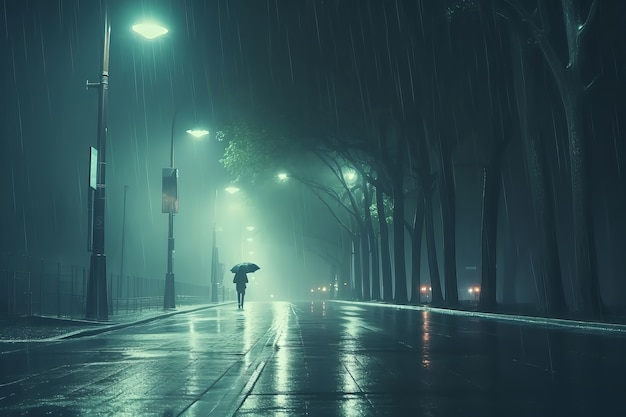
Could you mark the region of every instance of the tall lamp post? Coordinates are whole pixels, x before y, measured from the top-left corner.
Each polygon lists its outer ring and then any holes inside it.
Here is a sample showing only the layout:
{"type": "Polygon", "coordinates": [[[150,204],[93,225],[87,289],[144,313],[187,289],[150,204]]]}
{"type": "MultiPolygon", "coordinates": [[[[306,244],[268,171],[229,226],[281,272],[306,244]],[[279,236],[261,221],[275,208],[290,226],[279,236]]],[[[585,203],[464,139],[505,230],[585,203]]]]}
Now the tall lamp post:
{"type": "MultiPolygon", "coordinates": [[[[217,242],[216,226],[217,214],[217,210],[218,190],[216,187],[215,193],[213,217],[214,217],[213,221],[212,240],[213,238],[212,247],[212,256],[211,279],[211,302],[218,302],[218,284],[219,266],[217,242]]],[[[239,191],[239,188],[232,186],[224,188],[228,193],[233,194],[239,191]]]]}
{"type": "MultiPolygon", "coordinates": [[[[105,217],[106,183],[105,179],[106,157],[107,122],[106,120],[109,78],[109,56],[111,27],[108,15],[108,8],[105,0],[104,9],[104,37],[101,82],[86,82],[87,89],[96,88],[99,94],[98,117],[97,148],[92,148],[92,161],[91,166],[95,167],[89,175],[95,180],[90,182],[89,192],[90,216],[90,226],[88,242],[88,248],[91,253],[89,276],[87,286],[85,308],[85,316],[90,319],[107,320],[109,311],[108,306],[106,273],[105,236],[105,217]]],[[[142,26],[150,28],[155,35],[151,37],[144,35],[150,39],[168,32],[166,28],[153,24],[145,24],[142,26]]]]}
{"type": "Polygon", "coordinates": [[[105,3],[104,12],[104,40],[101,81],[95,83],[87,81],[87,88],[97,88],[99,93],[98,112],[98,123],[96,157],[96,182],[95,190],[91,185],[89,199],[92,206],[90,239],[89,246],[91,253],[89,278],[87,288],[85,314],[88,319],[108,320],[108,308],[106,274],[105,235],[105,167],[106,137],[107,133],[106,116],[108,93],[109,60],[110,38],[111,27],[108,17],[108,12],[105,3]]]}
{"type": "MultiPolygon", "coordinates": [[[[175,308],[175,285],[173,267],[173,258],[175,247],[174,232],[173,228],[174,214],[178,212],[179,208],[177,191],[178,173],[178,169],[174,167],[174,141],[175,123],[178,112],[176,111],[173,116],[172,120],[170,142],[170,168],[163,168],[162,185],[162,193],[163,197],[162,204],[162,212],[168,213],[168,234],[167,257],[167,270],[165,279],[164,302],[164,309],[171,309],[175,308]]],[[[197,138],[208,135],[209,132],[205,130],[188,130],[185,132],[197,138]]]]}

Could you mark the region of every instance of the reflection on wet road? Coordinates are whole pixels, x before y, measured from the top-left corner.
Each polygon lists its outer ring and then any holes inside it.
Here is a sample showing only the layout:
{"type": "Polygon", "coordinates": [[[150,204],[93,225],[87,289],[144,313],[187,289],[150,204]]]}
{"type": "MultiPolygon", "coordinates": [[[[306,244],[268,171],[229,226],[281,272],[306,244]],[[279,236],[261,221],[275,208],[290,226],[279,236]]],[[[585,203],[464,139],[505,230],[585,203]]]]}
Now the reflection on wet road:
{"type": "Polygon", "coordinates": [[[21,343],[3,347],[0,357],[0,415],[72,415],[240,416],[277,415],[346,416],[391,415],[423,416],[578,415],[622,414],[621,397],[626,385],[625,337],[619,333],[590,333],[411,310],[319,301],[314,303],[249,303],[244,312],[227,305],[179,315],[94,336],[48,343],[21,343]]]}

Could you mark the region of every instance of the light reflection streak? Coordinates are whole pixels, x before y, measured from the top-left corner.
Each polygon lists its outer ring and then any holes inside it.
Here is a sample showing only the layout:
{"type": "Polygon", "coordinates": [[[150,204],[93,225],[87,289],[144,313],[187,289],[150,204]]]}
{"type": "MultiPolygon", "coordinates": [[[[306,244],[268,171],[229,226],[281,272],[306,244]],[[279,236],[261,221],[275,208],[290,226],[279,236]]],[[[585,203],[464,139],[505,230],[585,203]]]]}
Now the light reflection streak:
{"type": "MultiPolygon", "coordinates": [[[[251,349],[253,344],[253,340],[251,332],[251,314],[245,314],[243,320],[241,324],[242,328],[242,332],[243,352],[247,352],[251,349]]],[[[246,368],[249,367],[252,361],[251,355],[246,354],[244,357],[244,363],[246,368]]]]}
{"type": "Polygon", "coordinates": [[[422,328],[422,366],[427,369],[430,368],[431,363],[430,352],[430,319],[428,311],[422,311],[422,317],[423,321],[422,328]]]}
{"type": "Polygon", "coordinates": [[[360,335],[364,330],[364,322],[359,314],[363,309],[356,306],[342,306],[341,316],[343,320],[342,324],[344,328],[338,349],[341,354],[339,358],[339,368],[337,374],[339,378],[340,390],[351,395],[345,395],[345,400],[340,403],[339,415],[346,417],[354,417],[361,416],[366,414],[366,410],[363,410],[361,393],[362,395],[362,391],[358,383],[359,379],[368,377],[363,374],[364,366],[362,362],[363,358],[355,353],[360,335]]]}
{"type": "Polygon", "coordinates": [[[189,331],[188,340],[189,344],[188,355],[188,364],[192,368],[188,374],[189,378],[186,384],[187,390],[196,388],[199,384],[198,378],[199,372],[193,368],[197,364],[199,357],[199,352],[198,348],[200,347],[199,338],[199,334],[196,330],[196,325],[195,321],[192,316],[189,321],[189,331]]]}
{"type": "Polygon", "coordinates": [[[348,334],[353,337],[357,337],[362,331],[363,327],[363,323],[362,319],[358,316],[353,316],[348,314],[344,316],[345,323],[343,325],[345,329],[348,334]]]}
{"type": "MultiPolygon", "coordinates": [[[[287,406],[287,394],[292,387],[290,385],[290,363],[292,360],[289,349],[283,348],[285,335],[279,330],[276,340],[274,341],[275,347],[275,372],[274,381],[276,385],[276,389],[277,395],[274,396],[275,407],[278,409],[285,409],[287,406]]],[[[275,311],[279,308],[275,304],[274,308],[275,312],[272,327],[279,329],[289,329],[290,314],[288,309],[282,308],[281,311],[275,311]]]]}
{"type": "Polygon", "coordinates": [[[341,386],[339,389],[345,393],[352,393],[349,397],[340,403],[340,415],[346,417],[357,417],[366,414],[362,408],[362,399],[360,395],[362,391],[356,380],[366,376],[359,373],[359,369],[363,369],[361,363],[349,349],[342,349],[343,353],[340,358],[340,368],[337,374],[341,376],[341,386]]]}

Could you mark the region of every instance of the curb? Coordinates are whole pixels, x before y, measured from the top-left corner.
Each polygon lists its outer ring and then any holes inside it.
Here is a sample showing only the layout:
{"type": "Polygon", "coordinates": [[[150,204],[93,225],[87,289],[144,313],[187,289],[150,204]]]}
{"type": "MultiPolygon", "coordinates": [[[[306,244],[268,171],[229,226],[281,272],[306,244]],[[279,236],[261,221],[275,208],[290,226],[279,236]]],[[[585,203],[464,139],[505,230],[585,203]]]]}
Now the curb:
{"type": "Polygon", "coordinates": [[[517,315],[502,313],[491,313],[449,309],[437,307],[418,306],[378,303],[379,302],[367,302],[336,300],[328,300],[328,301],[347,304],[362,305],[389,308],[432,312],[432,313],[470,317],[475,317],[508,322],[514,323],[542,325],[564,329],[602,332],[621,333],[626,334],[626,325],[622,324],[595,322],[570,319],[551,318],[532,316],[517,315]]]}
{"type": "Polygon", "coordinates": [[[176,315],[193,312],[230,304],[234,302],[211,304],[179,311],[175,310],[143,319],[124,323],[112,324],[90,329],[84,329],[44,340],[47,341],[75,339],[83,337],[92,336],[107,332],[126,328],[135,325],[147,323],[157,320],[170,317],[176,315]]]}

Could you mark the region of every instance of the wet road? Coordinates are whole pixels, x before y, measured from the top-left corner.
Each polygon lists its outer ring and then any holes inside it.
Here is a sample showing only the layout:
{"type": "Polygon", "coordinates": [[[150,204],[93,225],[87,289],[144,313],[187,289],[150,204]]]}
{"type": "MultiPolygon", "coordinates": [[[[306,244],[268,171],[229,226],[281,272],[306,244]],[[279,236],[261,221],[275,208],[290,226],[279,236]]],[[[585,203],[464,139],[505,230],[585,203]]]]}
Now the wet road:
{"type": "Polygon", "coordinates": [[[138,416],[301,416],[585,416],[626,414],[626,336],[620,332],[589,332],[411,310],[319,301],[314,303],[249,303],[243,312],[230,304],[179,315],[89,337],[46,343],[0,343],[0,416],[29,415],[73,416],[86,415],[138,416]]]}

